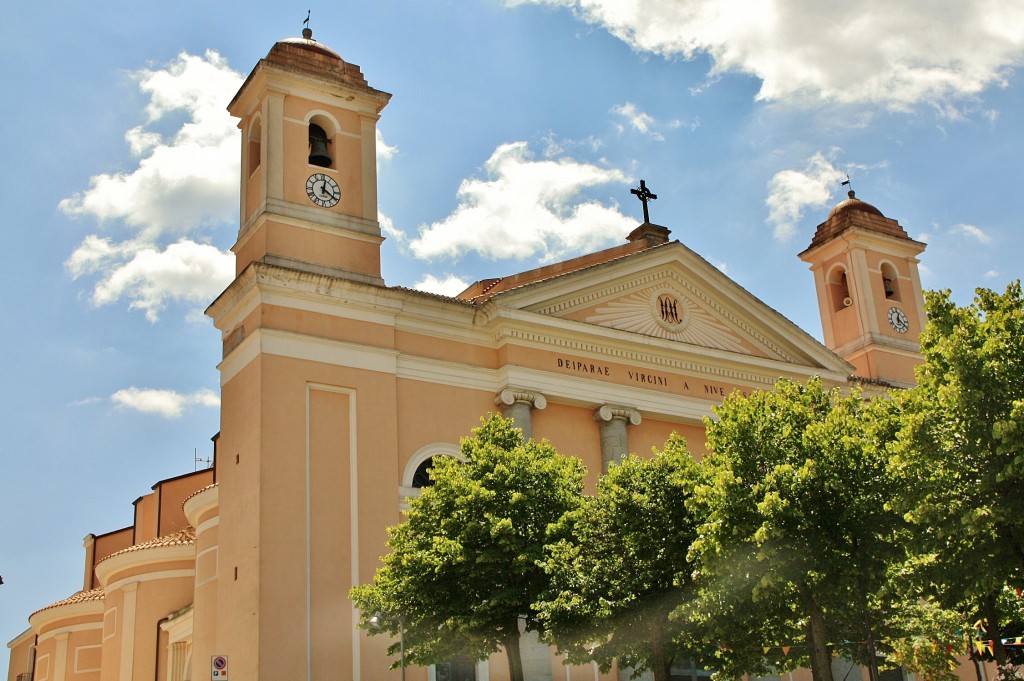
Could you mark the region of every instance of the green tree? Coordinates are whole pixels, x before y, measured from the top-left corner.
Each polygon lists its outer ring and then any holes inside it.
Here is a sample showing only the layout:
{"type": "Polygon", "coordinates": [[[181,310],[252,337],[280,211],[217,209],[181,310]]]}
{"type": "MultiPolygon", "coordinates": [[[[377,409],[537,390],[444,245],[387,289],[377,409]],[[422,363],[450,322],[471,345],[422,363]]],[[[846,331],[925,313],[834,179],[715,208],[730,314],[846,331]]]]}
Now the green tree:
{"type": "Polygon", "coordinates": [[[875,411],[858,395],[825,390],[817,377],[805,385],[782,379],[773,391],[757,391],[747,396],[735,392],[716,410],[717,420],[706,419],[709,454],[704,460],[706,482],[696,489],[693,503],[702,506],[705,519],[693,550],[702,597],[686,616],[703,620],[712,642],[722,645],[718,666],[723,676],[732,678],[809,664],[814,681],[832,681],[831,660],[834,651],[870,666],[887,617],[886,570],[903,555],[898,541],[903,522],[899,515],[886,508],[886,502],[896,491],[879,446],[896,431],[885,410],[875,411]]]}
{"type": "Polygon", "coordinates": [[[674,436],[650,459],[629,455],[620,464],[613,464],[599,482],[596,496],[586,498],[580,508],[564,517],[562,524],[563,539],[551,545],[545,566],[551,579],[551,589],[538,606],[547,636],[572,663],[596,661],[605,672],[617,658],[620,668],[631,668],[637,673],[651,669],[655,681],[668,681],[673,661],[682,654],[693,656],[683,637],[685,622],[670,619],[670,614],[687,599],[689,582],[686,556],[695,537],[696,522],[685,503],[695,483],[697,465],[681,437],[674,436]]]}
{"type": "Polygon", "coordinates": [[[926,293],[928,322],[920,338],[924,363],[918,370],[918,385],[902,399],[904,427],[892,458],[892,471],[904,481],[907,493],[896,505],[915,526],[916,571],[921,585],[945,607],[959,611],[970,623],[981,619],[993,644],[993,654],[1003,679],[1014,675],[1001,640],[1005,624],[1016,614],[1007,612],[1003,596],[1008,587],[1024,586],[1024,392],[1024,301],[1019,280],[1002,294],[979,288],[972,304],[961,308],[952,302],[949,291],[926,293]]]}
{"type": "Polygon", "coordinates": [[[351,596],[362,613],[361,627],[373,633],[403,634],[406,660],[418,664],[437,664],[460,654],[482,659],[502,648],[507,653],[511,681],[524,679],[519,649],[521,619],[529,631],[539,626],[531,606],[548,583],[541,564],[551,525],[580,504],[585,470],[579,460],[559,455],[548,442],[524,442],[522,432],[501,415],[490,415],[460,444],[464,463],[448,457],[435,460],[431,473],[434,484],[423,489],[419,497],[411,499],[405,522],[389,529],[391,552],[385,555],[372,583],[352,588],[351,596]],[[372,628],[370,620],[378,610],[386,615],[383,629],[372,628]]]}

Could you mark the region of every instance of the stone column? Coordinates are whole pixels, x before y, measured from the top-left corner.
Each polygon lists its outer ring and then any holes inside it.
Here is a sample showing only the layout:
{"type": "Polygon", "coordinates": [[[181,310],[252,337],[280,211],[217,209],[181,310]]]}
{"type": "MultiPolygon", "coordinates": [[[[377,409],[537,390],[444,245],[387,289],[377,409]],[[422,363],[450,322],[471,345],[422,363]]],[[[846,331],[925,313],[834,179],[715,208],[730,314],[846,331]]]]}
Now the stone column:
{"type": "Polygon", "coordinates": [[[634,408],[612,405],[603,405],[594,412],[594,419],[599,422],[602,457],[602,472],[607,473],[609,465],[612,461],[620,461],[628,452],[628,446],[627,425],[639,425],[642,419],[639,412],[634,408]]]}
{"type": "Polygon", "coordinates": [[[499,407],[504,416],[513,420],[516,426],[522,430],[525,440],[530,440],[532,436],[532,409],[543,410],[546,406],[546,399],[539,393],[523,389],[511,387],[506,387],[498,393],[494,401],[499,407]]]}

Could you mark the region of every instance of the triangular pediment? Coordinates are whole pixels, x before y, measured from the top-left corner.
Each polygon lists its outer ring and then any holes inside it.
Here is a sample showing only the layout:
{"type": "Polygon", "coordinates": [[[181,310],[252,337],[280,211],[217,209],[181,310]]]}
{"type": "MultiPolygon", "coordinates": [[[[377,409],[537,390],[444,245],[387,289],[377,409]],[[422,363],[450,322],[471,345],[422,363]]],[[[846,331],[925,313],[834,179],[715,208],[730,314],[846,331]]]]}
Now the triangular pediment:
{"type": "Polygon", "coordinates": [[[577,333],[586,333],[587,328],[600,335],[605,328],[619,341],[635,336],[639,342],[676,346],[690,354],[708,351],[720,360],[731,356],[738,361],[786,363],[839,375],[852,367],[804,331],[730,279],[727,275],[678,242],[673,242],[505,291],[491,299],[497,309],[512,309],[574,324],[577,333]]]}
{"type": "Polygon", "coordinates": [[[604,300],[558,316],[587,323],[698,346],[748,354],[768,355],[746,338],[738,331],[734,320],[700,299],[699,292],[691,290],[683,283],[670,275],[661,280],[631,292],[604,300]]]}

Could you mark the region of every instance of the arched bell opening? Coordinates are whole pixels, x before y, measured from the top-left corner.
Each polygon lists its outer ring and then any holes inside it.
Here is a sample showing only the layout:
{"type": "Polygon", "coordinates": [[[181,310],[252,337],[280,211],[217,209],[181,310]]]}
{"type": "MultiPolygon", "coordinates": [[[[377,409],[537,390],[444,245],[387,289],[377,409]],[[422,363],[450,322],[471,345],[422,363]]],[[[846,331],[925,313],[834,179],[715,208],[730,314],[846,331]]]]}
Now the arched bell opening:
{"type": "Polygon", "coordinates": [[[248,157],[248,172],[250,176],[261,166],[262,128],[261,119],[257,117],[252,124],[248,133],[248,147],[247,151],[248,157]]]}
{"type": "Polygon", "coordinates": [[[828,280],[828,290],[830,298],[834,311],[840,311],[851,306],[853,302],[850,293],[849,284],[845,268],[840,266],[835,268],[829,273],[828,280]]]}
{"type": "Polygon", "coordinates": [[[321,125],[311,122],[309,125],[309,153],[308,162],[312,165],[328,168],[332,166],[332,159],[330,155],[329,148],[331,141],[325,130],[321,125]]]}
{"type": "Polygon", "coordinates": [[[881,272],[884,295],[887,300],[897,302],[901,301],[899,282],[898,274],[894,266],[889,263],[882,263],[881,268],[881,272]]]}

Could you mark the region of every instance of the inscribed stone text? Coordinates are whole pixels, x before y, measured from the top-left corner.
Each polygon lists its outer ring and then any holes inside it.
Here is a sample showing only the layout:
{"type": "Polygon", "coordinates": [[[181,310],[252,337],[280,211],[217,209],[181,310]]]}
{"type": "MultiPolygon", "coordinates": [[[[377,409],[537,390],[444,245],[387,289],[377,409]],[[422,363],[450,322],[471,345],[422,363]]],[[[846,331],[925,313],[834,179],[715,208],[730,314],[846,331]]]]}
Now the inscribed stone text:
{"type": "MultiPolygon", "coordinates": [[[[650,385],[668,387],[668,381],[667,377],[659,375],[630,370],[627,372],[630,379],[635,382],[650,385]]],[[[684,390],[686,387],[684,383],[684,390]]]]}
{"type": "MultiPolygon", "coordinates": [[[[630,369],[626,372],[630,381],[645,386],[665,388],[671,392],[682,393],[692,392],[688,380],[673,378],[671,384],[669,376],[630,369]]],[[[609,366],[586,361],[568,358],[556,358],[557,368],[575,372],[611,377],[611,371],[609,366]]],[[[704,395],[719,398],[726,398],[727,392],[726,387],[704,383],[695,384],[695,391],[700,392],[702,386],[704,395]]]]}
{"type": "Polygon", "coordinates": [[[604,365],[594,364],[594,363],[564,358],[557,358],[557,364],[558,368],[563,368],[578,372],[608,376],[610,375],[609,367],[604,365]]]}

